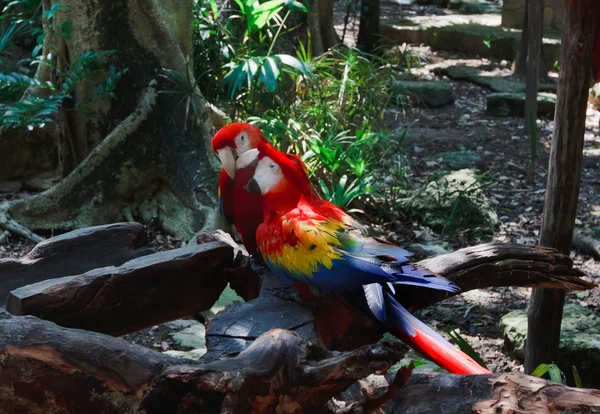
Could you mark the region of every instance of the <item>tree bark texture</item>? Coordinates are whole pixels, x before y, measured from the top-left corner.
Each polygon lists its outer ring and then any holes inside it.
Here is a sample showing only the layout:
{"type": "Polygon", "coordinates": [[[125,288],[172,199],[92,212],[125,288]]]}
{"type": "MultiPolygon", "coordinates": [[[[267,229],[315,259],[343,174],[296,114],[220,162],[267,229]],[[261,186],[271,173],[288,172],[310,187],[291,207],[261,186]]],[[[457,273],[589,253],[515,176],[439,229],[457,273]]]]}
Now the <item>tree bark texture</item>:
{"type": "MultiPolygon", "coordinates": [[[[558,89],[555,117],[555,124],[549,161],[549,168],[542,227],[540,235],[540,245],[552,247],[565,255],[569,254],[574,231],[580,182],[588,91],[592,57],[593,44],[600,4],[594,0],[581,1],[565,0],[561,55],[561,68],[558,89]]],[[[558,291],[547,289],[533,289],[528,311],[528,331],[525,358],[525,371],[530,373],[541,363],[549,363],[554,360],[558,352],[564,295],[564,291],[558,291]]]]}
{"type": "MultiPolygon", "coordinates": [[[[57,12],[52,22],[53,27],[59,27],[64,23],[71,23],[71,37],[66,39],[49,30],[44,45],[45,53],[51,50],[56,58],[51,68],[37,71],[40,81],[61,82],[59,69],[68,67],[86,51],[115,51],[108,59],[120,69],[128,69],[118,84],[115,92],[117,99],[94,100],[90,105],[95,114],[91,115],[84,111],[61,111],[52,127],[59,152],[61,174],[69,174],[54,187],[32,198],[3,204],[0,209],[0,222],[14,222],[33,230],[68,230],[123,220],[155,221],[170,233],[190,238],[198,229],[216,227],[216,162],[209,149],[209,140],[213,133],[212,112],[197,88],[191,74],[189,85],[179,85],[161,75],[163,68],[184,73],[191,67],[192,47],[191,1],[177,0],[154,2],[148,0],[111,2],[111,6],[89,0],[66,0],[60,3],[65,9],[57,12]],[[187,105],[195,101],[196,112],[187,105]]],[[[78,83],[73,94],[72,105],[91,100],[97,77],[78,83]]],[[[52,6],[50,0],[43,0],[45,10],[52,6]]]]}

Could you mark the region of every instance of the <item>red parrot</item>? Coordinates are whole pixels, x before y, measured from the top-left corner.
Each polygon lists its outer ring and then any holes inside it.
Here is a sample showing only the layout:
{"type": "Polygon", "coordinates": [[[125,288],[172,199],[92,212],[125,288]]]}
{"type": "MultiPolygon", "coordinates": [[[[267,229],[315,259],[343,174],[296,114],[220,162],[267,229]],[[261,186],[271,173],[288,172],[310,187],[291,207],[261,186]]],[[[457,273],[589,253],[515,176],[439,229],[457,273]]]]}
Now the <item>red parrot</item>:
{"type": "MultiPolygon", "coordinates": [[[[274,148],[257,127],[245,122],[236,122],[222,128],[216,133],[211,142],[212,149],[216,152],[222,162],[222,169],[219,176],[218,193],[220,208],[228,223],[234,225],[241,238],[246,250],[251,254],[259,253],[256,243],[256,229],[262,222],[262,199],[260,195],[248,191],[244,188],[253,175],[254,171],[254,165],[245,165],[240,168],[236,168],[236,158],[248,152],[255,153],[259,149],[265,147],[274,148]]],[[[285,154],[287,158],[306,168],[298,156],[293,154],[285,154]]]]}
{"type": "Polygon", "coordinates": [[[245,154],[237,162],[242,165],[248,165],[253,155],[257,161],[253,177],[247,185],[248,189],[262,196],[263,222],[257,229],[256,239],[259,250],[267,265],[274,274],[292,283],[299,281],[309,285],[313,294],[324,296],[335,295],[344,302],[377,320],[383,327],[443,368],[458,374],[483,374],[491,373],[409,313],[392,295],[400,285],[413,285],[453,292],[460,290],[455,284],[421,267],[408,263],[409,252],[390,243],[364,236],[358,223],[341,209],[319,198],[313,190],[304,168],[272,147],[262,147],[257,152],[245,154]]]}

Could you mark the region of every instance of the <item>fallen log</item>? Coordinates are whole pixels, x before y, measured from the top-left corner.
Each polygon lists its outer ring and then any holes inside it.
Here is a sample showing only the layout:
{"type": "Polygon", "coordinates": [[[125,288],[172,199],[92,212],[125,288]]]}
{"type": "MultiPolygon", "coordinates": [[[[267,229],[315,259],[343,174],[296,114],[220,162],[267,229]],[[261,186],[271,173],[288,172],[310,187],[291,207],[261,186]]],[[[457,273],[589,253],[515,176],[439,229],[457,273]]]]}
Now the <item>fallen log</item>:
{"type": "MultiPolygon", "coordinates": [[[[425,413],[447,414],[466,413],[495,414],[499,413],[554,414],[560,412],[557,408],[569,408],[573,409],[600,406],[600,390],[568,387],[564,385],[519,373],[503,373],[487,375],[464,375],[415,373],[408,382],[382,410],[386,413],[420,414],[425,413]]],[[[352,412],[353,404],[360,404],[365,397],[371,398],[385,388],[392,380],[389,376],[372,375],[352,385],[341,396],[341,400],[345,402],[348,412],[352,412]]]]}
{"type": "Polygon", "coordinates": [[[77,230],[45,240],[35,246],[30,253],[20,259],[0,259],[0,306],[4,306],[6,298],[11,291],[19,287],[49,279],[78,274],[97,268],[108,266],[118,266],[128,261],[155,252],[147,246],[147,240],[144,226],[138,223],[116,223],[77,230]]]}
{"type": "Polygon", "coordinates": [[[185,413],[238,413],[291,412],[366,413],[381,407],[385,412],[423,413],[500,412],[554,413],[557,407],[600,406],[600,391],[573,388],[521,374],[499,374],[476,376],[438,375],[415,375],[409,378],[410,370],[400,370],[394,379],[372,374],[383,373],[404,355],[405,348],[397,343],[384,342],[365,346],[350,352],[331,352],[306,341],[296,334],[282,330],[272,330],[259,337],[246,350],[235,357],[207,363],[181,360],[107,335],[61,327],[53,323],[28,316],[14,316],[2,310],[0,314],[0,412],[8,414],[85,413],[185,413]]]}
{"type": "Polygon", "coordinates": [[[182,248],[151,254],[127,262],[117,267],[111,266],[92,270],[81,275],[49,280],[20,288],[10,293],[6,307],[8,311],[16,315],[34,315],[67,327],[81,328],[113,335],[120,335],[209,309],[218,299],[227,284],[225,269],[233,263],[233,247],[221,241],[214,241],[203,244],[186,246],[182,248]]]}
{"type": "MultiPolygon", "coordinates": [[[[63,326],[81,328],[117,335],[133,331],[210,308],[228,281],[245,300],[255,299],[258,294],[265,271],[256,266],[253,270],[248,256],[243,256],[236,244],[224,233],[199,235],[198,242],[202,244],[145,256],[116,268],[97,269],[78,276],[49,280],[17,289],[10,294],[6,309],[17,315],[32,315],[55,322],[63,326]],[[232,252],[237,252],[235,263],[232,252]]],[[[293,330],[303,329],[305,335],[312,329],[315,334],[307,337],[328,348],[346,350],[377,340],[383,333],[371,320],[348,309],[343,304],[329,300],[309,307],[291,290],[271,280],[258,301],[231,307],[212,321],[208,333],[217,357],[244,349],[246,345],[268,330],[278,328],[293,330]],[[296,297],[291,301],[284,298],[296,297]]],[[[522,286],[551,287],[574,290],[591,288],[595,285],[580,278],[584,273],[572,268],[571,259],[550,249],[497,243],[466,248],[419,263],[452,280],[464,291],[493,286],[522,286]]],[[[440,301],[450,296],[445,292],[403,286],[395,295],[409,309],[419,309],[440,301]]]]}
{"type": "MultiPolygon", "coordinates": [[[[488,243],[461,249],[451,253],[420,261],[419,264],[447,278],[457,284],[463,292],[489,287],[512,286],[550,288],[568,290],[585,290],[593,288],[597,285],[581,278],[585,275],[581,270],[574,268],[572,259],[552,249],[539,246],[528,246],[512,243],[488,243]]],[[[396,297],[406,308],[414,310],[424,308],[453,295],[445,292],[428,289],[427,290],[406,286],[399,290],[396,297]]]]}
{"type": "MultiPolygon", "coordinates": [[[[346,350],[377,341],[384,332],[370,319],[339,302],[325,301],[321,302],[301,301],[293,288],[285,287],[265,275],[264,288],[258,298],[250,302],[229,307],[211,319],[206,335],[208,347],[207,358],[217,359],[242,350],[254,339],[266,331],[275,328],[282,328],[302,333],[305,338],[318,343],[328,349],[346,350]]],[[[552,287],[559,289],[580,290],[592,288],[596,285],[583,279],[583,272],[573,268],[571,259],[551,249],[514,244],[492,243],[467,248],[419,262],[424,266],[456,283],[463,291],[498,286],[509,286],[552,287]]],[[[454,295],[446,292],[407,286],[402,286],[395,295],[399,302],[412,310],[424,308],[454,295]]]]}

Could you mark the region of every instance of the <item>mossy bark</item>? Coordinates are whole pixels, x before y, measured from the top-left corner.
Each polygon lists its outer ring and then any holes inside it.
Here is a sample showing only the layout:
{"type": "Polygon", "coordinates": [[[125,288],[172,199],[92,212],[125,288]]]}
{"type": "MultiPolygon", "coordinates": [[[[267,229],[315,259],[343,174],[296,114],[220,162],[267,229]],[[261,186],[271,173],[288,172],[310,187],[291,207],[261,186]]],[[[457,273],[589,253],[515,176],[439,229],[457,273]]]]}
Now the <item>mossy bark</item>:
{"type": "MultiPolygon", "coordinates": [[[[34,197],[4,205],[0,212],[0,222],[13,220],[30,229],[66,230],[126,219],[157,220],[167,231],[186,238],[199,230],[214,227],[216,218],[216,166],[209,150],[209,141],[214,129],[211,109],[197,89],[174,84],[159,75],[164,68],[185,73],[192,62],[192,0],[173,0],[157,2],[149,0],[115,0],[105,4],[89,0],[62,0],[61,5],[66,9],[57,12],[51,24],[55,28],[67,23],[71,25],[70,36],[59,36],[47,25],[45,52],[53,50],[58,55],[50,69],[39,69],[38,76],[43,80],[61,81],[59,69],[66,68],[87,51],[114,51],[108,59],[120,69],[128,68],[114,91],[117,99],[105,98],[93,101],[88,107],[94,112],[62,109],[51,131],[58,153],[57,167],[63,178],[57,185],[34,197]],[[195,101],[196,111],[187,110],[185,100],[195,101]]],[[[77,84],[70,104],[72,108],[91,99],[98,79],[87,79],[77,84]]],[[[43,0],[44,8],[49,8],[51,1],[43,0]]],[[[195,85],[193,77],[188,84],[195,85]]]]}

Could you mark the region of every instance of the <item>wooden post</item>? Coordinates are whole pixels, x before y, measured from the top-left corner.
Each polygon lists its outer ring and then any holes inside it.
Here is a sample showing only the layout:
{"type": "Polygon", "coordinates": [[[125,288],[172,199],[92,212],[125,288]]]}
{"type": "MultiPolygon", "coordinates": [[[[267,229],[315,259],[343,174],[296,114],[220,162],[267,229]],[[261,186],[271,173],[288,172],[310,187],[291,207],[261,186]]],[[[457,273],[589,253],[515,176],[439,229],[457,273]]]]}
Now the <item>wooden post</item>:
{"type": "Polygon", "coordinates": [[[380,39],[380,0],[363,0],[362,2],[360,19],[359,30],[357,41],[357,46],[366,53],[374,53],[377,43],[380,39]]]}
{"type": "MultiPolygon", "coordinates": [[[[540,245],[557,248],[562,254],[569,254],[573,235],[580,181],[587,102],[593,43],[600,7],[598,0],[564,0],[564,18],[560,61],[561,67],[555,115],[555,124],[549,163],[548,179],[542,227],[540,237],[540,245]]],[[[525,372],[530,373],[541,363],[549,363],[556,359],[559,344],[562,313],[564,302],[564,291],[548,289],[533,289],[528,311],[528,331],[525,358],[525,372]]]]}
{"type": "Polygon", "coordinates": [[[537,141],[537,126],[536,122],[537,116],[537,105],[538,83],[540,68],[540,61],[541,47],[543,32],[543,20],[544,0],[527,0],[527,25],[522,30],[527,32],[527,57],[526,80],[525,122],[526,130],[529,134],[531,142],[531,153],[529,177],[529,184],[533,185],[535,180],[537,141]]]}
{"type": "Polygon", "coordinates": [[[529,42],[528,40],[529,32],[527,29],[528,21],[528,13],[529,5],[531,2],[530,0],[526,0],[524,7],[524,17],[521,36],[520,40],[519,49],[514,59],[512,68],[513,74],[522,76],[526,76],[527,68],[527,54],[529,42]]]}

